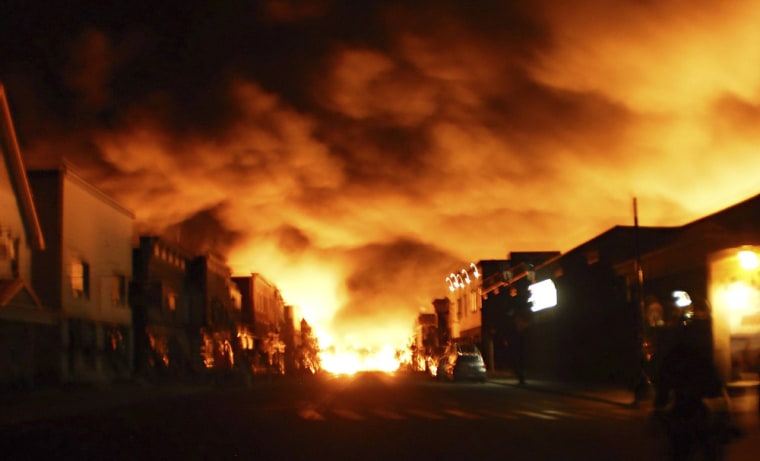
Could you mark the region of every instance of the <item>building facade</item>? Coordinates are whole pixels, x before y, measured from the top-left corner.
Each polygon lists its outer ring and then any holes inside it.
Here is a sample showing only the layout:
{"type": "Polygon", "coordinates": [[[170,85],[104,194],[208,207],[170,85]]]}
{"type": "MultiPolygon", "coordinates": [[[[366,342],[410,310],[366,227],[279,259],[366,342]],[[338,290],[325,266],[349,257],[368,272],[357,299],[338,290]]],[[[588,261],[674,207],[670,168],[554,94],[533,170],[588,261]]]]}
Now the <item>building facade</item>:
{"type": "Polygon", "coordinates": [[[232,280],[230,269],[222,258],[212,253],[194,258],[189,264],[188,273],[188,288],[191,319],[198,319],[200,326],[202,356],[205,368],[222,369],[232,369],[235,365],[235,354],[239,352],[238,327],[242,318],[242,295],[236,284],[232,280]]]}
{"type": "MultiPolygon", "coordinates": [[[[643,253],[640,258],[641,278],[641,299],[639,306],[643,337],[656,347],[655,338],[664,336],[678,324],[702,322],[705,334],[701,335],[699,347],[712,352],[712,357],[722,379],[727,382],[739,380],[757,380],[760,373],[760,234],[760,194],[735,205],[694,221],[676,229],[677,235],[669,244],[643,253]]],[[[634,279],[635,261],[628,261],[616,267],[629,281],[634,279]]]]}
{"type": "Polygon", "coordinates": [[[98,380],[128,375],[132,367],[132,317],[127,298],[127,288],[132,269],[132,236],[134,215],[64,165],[58,169],[29,171],[28,176],[38,208],[38,212],[43,233],[48,236],[46,249],[32,251],[32,283],[43,305],[48,306],[60,315],[61,353],[61,371],[63,380],[98,380]]]}
{"type": "Polygon", "coordinates": [[[435,365],[433,359],[439,356],[443,351],[443,344],[440,343],[438,332],[438,321],[436,313],[432,312],[421,312],[414,321],[413,345],[411,353],[411,360],[414,371],[422,371],[431,372],[431,367],[435,365]]]}
{"type": "Polygon", "coordinates": [[[522,376],[524,365],[524,351],[526,330],[531,318],[527,300],[529,296],[528,287],[535,275],[535,267],[559,255],[558,251],[547,251],[545,252],[511,252],[507,260],[494,260],[480,261],[478,265],[482,268],[483,276],[481,292],[483,298],[482,305],[483,326],[482,330],[484,358],[490,370],[514,370],[518,376],[522,376]]]}
{"type": "Polygon", "coordinates": [[[279,374],[285,372],[286,362],[285,352],[286,348],[285,340],[287,336],[286,326],[286,313],[285,304],[278,288],[260,274],[254,273],[249,276],[237,276],[232,278],[240,292],[242,301],[241,326],[253,339],[253,347],[249,354],[250,365],[256,374],[271,373],[279,374]]]}
{"type": "Polygon", "coordinates": [[[57,316],[49,309],[43,306],[31,284],[32,276],[32,252],[45,250],[45,242],[17,141],[4,88],[0,84],[0,388],[11,387],[26,387],[58,381],[60,372],[57,357],[60,340],[57,329],[57,316]]]}
{"type": "Polygon", "coordinates": [[[191,310],[188,276],[188,266],[194,257],[178,245],[155,236],[140,236],[138,245],[133,251],[133,267],[129,298],[132,309],[135,344],[135,371],[142,375],[163,374],[179,376],[200,372],[204,368],[200,354],[203,319],[201,309],[191,310]]]}
{"type": "Polygon", "coordinates": [[[579,382],[612,383],[634,386],[643,379],[657,380],[658,365],[685,326],[689,328],[691,346],[711,356],[725,382],[740,379],[757,379],[760,366],[760,200],[758,196],[680,227],[617,226],[570,250],[498,284],[514,293],[514,301],[526,305],[531,316],[524,333],[524,366],[529,376],[579,382]]]}

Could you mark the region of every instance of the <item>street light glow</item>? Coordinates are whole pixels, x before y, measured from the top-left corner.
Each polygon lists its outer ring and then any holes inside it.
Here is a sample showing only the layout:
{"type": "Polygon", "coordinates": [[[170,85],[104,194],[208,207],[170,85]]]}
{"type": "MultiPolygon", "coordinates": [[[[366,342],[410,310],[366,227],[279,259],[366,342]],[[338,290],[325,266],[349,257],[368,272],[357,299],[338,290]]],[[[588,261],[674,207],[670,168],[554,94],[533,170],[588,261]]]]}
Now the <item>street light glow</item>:
{"type": "Polygon", "coordinates": [[[757,269],[760,264],[757,254],[753,251],[749,250],[743,250],[738,252],[738,257],[741,267],[746,270],[752,270],[757,269]]]}

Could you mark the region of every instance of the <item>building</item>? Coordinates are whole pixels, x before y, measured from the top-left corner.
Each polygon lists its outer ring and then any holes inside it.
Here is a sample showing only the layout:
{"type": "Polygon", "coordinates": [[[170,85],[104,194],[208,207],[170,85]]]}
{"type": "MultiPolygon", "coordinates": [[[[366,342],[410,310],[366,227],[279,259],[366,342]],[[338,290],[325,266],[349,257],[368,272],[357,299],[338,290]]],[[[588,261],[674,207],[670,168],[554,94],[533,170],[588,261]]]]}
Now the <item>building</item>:
{"type": "Polygon", "coordinates": [[[453,271],[445,279],[448,289],[449,305],[451,309],[449,319],[450,337],[455,340],[480,345],[481,333],[481,302],[481,270],[472,262],[468,267],[453,271]]]}
{"type": "Polygon", "coordinates": [[[164,374],[176,376],[197,372],[203,369],[203,362],[199,352],[202,344],[201,333],[204,319],[200,308],[191,311],[188,268],[193,256],[178,245],[155,236],[140,236],[138,247],[133,250],[133,267],[129,298],[132,309],[135,344],[135,370],[142,375],[164,374]]]}
{"type": "Polygon", "coordinates": [[[32,251],[45,251],[45,243],[42,230],[17,141],[4,88],[0,85],[0,168],[0,387],[26,387],[58,381],[60,372],[57,354],[60,347],[57,318],[54,312],[44,307],[32,285],[32,251]]]}
{"type": "MultiPolygon", "coordinates": [[[[676,322],[684,317],[707,320],[702,347],[712,351],[713,360],[725,382],[746,379],[757,380],[760,373],[760,270],[758,262],[760,255],[760,194],[737,204],[689,223],[675,230],[676,236],[666,245],[642,253],[638,261],[642,275],[640,309],[642,335],[647,339],[663,335],[676,322]]],[[[615,268],[630,282],[635,279],[636,261],[626,261],[615,268]]]]}
{"type": "Polygon", "coordinates": [[[638,321],[634,307],[636,294],[634,280],[622,279],[614,267],[624,261],[635,260],[638,253],[665,245],[673,239],[676,231],[670,228],[641,228],[634,226],[616,226],[569,251],[534,266],[533,273],[520,296],[531,312],[530,324],[525,333],[525,367],[530,375],[572,381],[586,381],[631,384],[639,375],[639,356],[638,321]]]}
{"type": "Polygon", "coordinates": [[[531,318],[527,303],[528,287],[535,275],[535,267],[559,256],[559,251],[545,251],[543,252],[511,252],[506,260],[485,260],[477,263],[482,273],[482,279],[480,291],[481,297],[483,354],[489,370],[512,370],[522,374],[524,333],[531,318]]]}
{"type": "Polygon", "coordinates": [[[98,380],[129,375],[132,367],[132,317],[127,298],[127,286],[132,268],[132,250],[133,214],[78,175],[66,164],[57,169],[29,171],[28,176],[37,205],[42,230],[47,237],[45,250],[34,250],[32,254],[32,283],[43,305],[48,306],[61,316],[61,370],[63,380],[98,380]]]}
{"type": "Polygon", "coordinates": [[[434,365],[433,360],[441,354],[445,345],[440,343],[438,332],[438,321],[436,313],[432,312],[421,312],[415,320],[414,325],[412,355],[411,360],[413,369],[429,371],[430,367],[434,365]]]}
{"type": "Polygon", "coordinates": [[[285,348],[284,354],[285,368],[285,372],[289,374],[299,372],[299,361],[298,352],[301,348],[300,321],[302,317],[299,307],[288,304],[284,304],[284,323],[281,331],[280,336],[285,348]]]}
{"type": "Polygon", "coordinates": [[[235,354],[238,350],[238,326],[242,320],[242,295],[236,284],[232,280],[230,269],[222,258],[213,254],[195,257],[189,264],[188,270],[190,314],[200,325],[202,355],[205,367],[217,369],[231,369],[235,364],[235,354]]]}
{"type": "Polygon", "coordinates": [[[760,195],[738,204],[679,227],[616,226],[567,252],[533,267],[530,271],[499,284],[503,288],[515,289],[515,300],[528,306],[531,315],[524,337],[524,360],[528,376],[583,382],[634,385],[644,376],[655,379],[658,359],[667,353],[667,346],[683,325],[691,325],[693,345],[711,355],[724,380],[757,379],[760,365],[760,195]],[[524,288],[515,285],[527,279],[524,288]]]}
{"type": "Polygon", "coordinates": [[[285,372],[285,344],[282,336],[286,320],[285,304],[278,288],[260,274],[254,273],[249,276],[237,276],[232,279],[240,292],[242,301],[241,326],[253,338],[254,346],[250,357],[251,365],[256,373],[285,372]]]}
{"type": "Polygon", "coordinates": [[[451,320],[452,314],[451,299],[447,297],[443,298],[438,298],[433,300],[432,304],[436,315],[437,323],[437,339],[439,345],[444,346],[451,340],[451,320]]]}

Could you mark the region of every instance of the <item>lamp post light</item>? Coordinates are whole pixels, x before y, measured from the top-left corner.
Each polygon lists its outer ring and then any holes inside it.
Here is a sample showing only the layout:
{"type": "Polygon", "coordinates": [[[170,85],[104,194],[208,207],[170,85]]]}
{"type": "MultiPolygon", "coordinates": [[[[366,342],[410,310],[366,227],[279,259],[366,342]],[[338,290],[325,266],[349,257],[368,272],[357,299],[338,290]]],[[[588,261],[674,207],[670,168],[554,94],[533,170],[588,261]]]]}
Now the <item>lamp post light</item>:
{"type": "Polygon", "coordinates": [[[735,354],[731,351],[743,342],[748,350],[760,351],[756,345],[760,337],[760,245],[744,245],[739,247],[728,248],[710,254],[708,258],[708,300],[711,310],[714,356],[716,365],[723,379],[727,381],[747,369],[746,364],[737,363],[735,354]]]}

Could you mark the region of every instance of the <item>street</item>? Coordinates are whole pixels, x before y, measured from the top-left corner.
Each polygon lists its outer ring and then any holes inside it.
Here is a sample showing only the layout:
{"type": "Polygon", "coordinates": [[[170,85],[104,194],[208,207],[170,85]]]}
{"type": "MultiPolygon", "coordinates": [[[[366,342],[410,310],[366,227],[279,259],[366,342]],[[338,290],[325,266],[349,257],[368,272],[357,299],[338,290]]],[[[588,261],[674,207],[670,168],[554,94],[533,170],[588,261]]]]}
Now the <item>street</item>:
{"type": "Polygon", "coordinates": [[[614,402],[581,398],[501,383],[441,383],[418,376],[363,373],[349,377],[313,378],[256,383],[249,387],[207,388],[181,392],[152,394],[153,390],[140,391],[138,397],[103,403],[78,412],[74,410],[28,421],[2,423],[0,443],[4,459],[257,459],[269,460],[324,459],[336,460],[371,459],[451,459],[608,460],[655,460],[657,441],[648,428],[648,408],[633,409],[614,402]]]}

